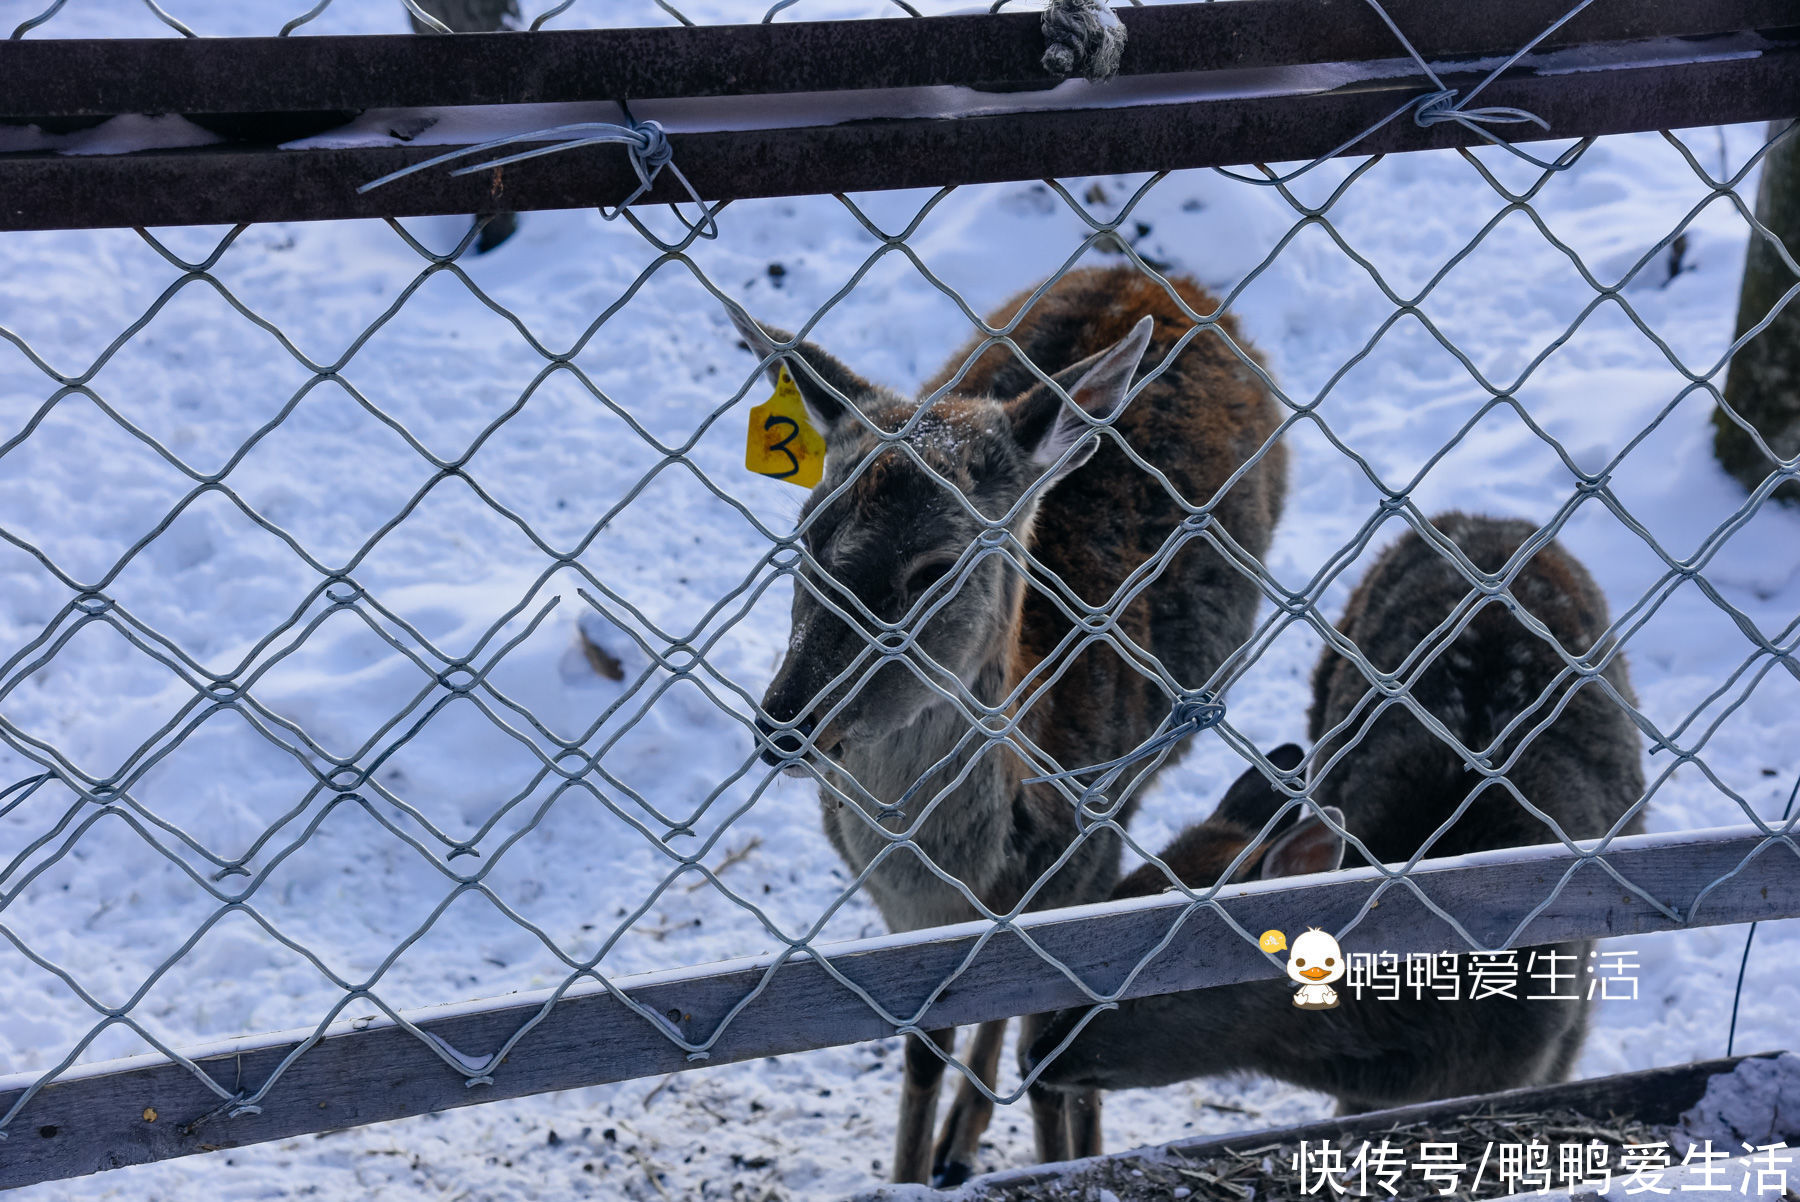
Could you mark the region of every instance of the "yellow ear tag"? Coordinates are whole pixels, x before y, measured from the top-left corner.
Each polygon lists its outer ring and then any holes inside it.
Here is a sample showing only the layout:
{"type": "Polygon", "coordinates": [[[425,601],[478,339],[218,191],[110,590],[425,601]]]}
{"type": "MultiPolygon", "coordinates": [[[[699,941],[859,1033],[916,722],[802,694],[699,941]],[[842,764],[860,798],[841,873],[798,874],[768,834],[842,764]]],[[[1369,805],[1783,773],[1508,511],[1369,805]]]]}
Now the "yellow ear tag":
{"type": "Polygon", "coordinates": [[[783,363],[774,393],[770,398],[750,411],[746,448],[746,466],[751,472],[777,478],[807,488],[815,487],[822,478],[826,446],[823,438],[812,425],[797,387],[783,363]]]}

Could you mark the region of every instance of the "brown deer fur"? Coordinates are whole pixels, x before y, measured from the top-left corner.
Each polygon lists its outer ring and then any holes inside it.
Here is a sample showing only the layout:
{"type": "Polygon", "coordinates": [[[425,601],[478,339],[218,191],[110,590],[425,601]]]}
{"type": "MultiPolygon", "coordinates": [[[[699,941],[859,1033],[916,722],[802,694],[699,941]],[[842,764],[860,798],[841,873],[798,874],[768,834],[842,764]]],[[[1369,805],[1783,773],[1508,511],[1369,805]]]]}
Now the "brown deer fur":
{"type": "MultiPolygon", "coordinates": [[[[1518,951],[1518,996],[1471,1001],[1469,958],[1458,957],[1460,1001],[1417,999],[1403,986],[1398,1001],[1356,996],[1341,983],[1334,1010],[1297,1010],[1287,982],[1267,981],[1139,999],[1096,1017],[1068,1049],[1045,1066],[1045,1082],[1072,1089],[1140,1087],[1238,1070],[1255,1071],[1333,1095],[1351,1111],[1558,1081],[1570,1072],[1585,1033],[1590,942],[1554,944],[1576,976],[1577,1001],[1527,1000],[1546,987],[1527,978],[1530,948],[1518,951]]],[[[1350,717],[1351,723],[1313,751],[1313,772],[1348,744],[1347,755],[1311,784],[1311,796],[1383,863],[1405,862],[1473,791],[1474,802],[1426,853],[1435,856],[1556,841],[1554,831],[1497,784],[1482,788],[1457,754],[1400,705],[1371,720],[1370,683],[1353,663],[1328,646],[1314,674],[1309,734],[1316,742],[1350,717]]],[[[1473,752],[1504,764],[1572,688],[1556,651],[1496,600],[1489,602],[1423,673],[1407,665],[1411,696],[1473,752]],[[1490,750],[1506,724],[1524,712],[1528,720],[1490,750]]],[[[1577,688],[1558,717],[1529,740],[1506,776],[1574,840],[1640,831],[1642,811],[1625,818],[1644,791],[1639,736],[1627,713],[1591,680],[1577,688]]],[[[1354,591],[1338,629],[1382,672],[1395,672],[1418,649],[1439,650],[1445,638],[1430,633],[1474,589],[1438,548],[1411,531],[1386,550],[1354,591]]],[[[1252,848],[1236,879],[1330,870],[1344,852],[1344,842],[1314,815],[1273,836],[1265,829],[1286,798],[1255,769],[1236,782],[1211,819],[1184,832],[1160,857],[1185,885],[1212,886],[1244,847],[1252,848]]],[[[1596,661],[1611,649],[1606,601],[1583,566],[1553,541],[1537,550],[1509,586],[1510,593],[1573,656],[1596,661]]],[[[1448,513],[1431,522],[1483,572],[1499,571],[1535,532],[1531,523],[1448,513]]],[[[1114,896],[1144,895],[1169,887],[1163,868],[1148,863],[1121,882],[1114,896]]],[[[1050,1021],[1028,1058],[1047,1054],[1083,1013],[1069,1010],[1050,1021]]],[[[1602,674],[1620,696],[1632,699],[1625,661],[1615,654],[1602,674]]],[[[1302,758],[1291,744],[1270,757],[1290,777],[1302,758]]],[[[1344,951],[1358,951],[1352,929],[1344,951]]],[[[1352,846],[1349,863],[1365,862],[1352,846]]]]}
{"type": "MultiPolygon", "coordinates": [[[[912,842],[871,871],[864,887],[895,931],[977,918],[977,908],[927,866],[927,859],[996,912],[1015,907],[1080,833],[1072,803],[1053,785],[1023,783],[1044,761],[1027,765],[1012,745],[971,735],[966,705],[1018,713],[1018,739],[1066,769],[1108,760],[1139,745],[1170,712],[1169,689],[1105,642],[1070,640],[1070,621],[1027,581],[1026,563],[1014,550],[982,558],[962,580],[944,569],[1024,499],[1005,529],[1084,602],[1100,607],[1175,534],[1187,513],[1108,436],[1097,436],[1005,346],[992,346],[952,381],[980,343],[971,342],[912,400],[866,382],[809,342],[786,353],[814,423],[828,440],[825,476],[803,510],[806,547],[826,571],[801,570],[787,655],[763,700],[765,757],[830,783],[820,791],[826,832],[853,872],[862,872],[897,832],[917,826],[912,842]],[[923,651],[864,668],[833,684],[879,631],[848,607],[850,593],[886,622],[909,614],[923,651]],[[897,432],[945,384],[905,441],[988,520],[974,516],[897,446],[884,446],[870,428],[897,432]],[[884,814],[922,777],[923,786],[901,812],[884,814]],[[964,699],[954,705],[919,679],[925,676],[964,699]],[[846,396],[865,420],[848,411],[819,380],[846,396]],[[814,589],[850,613],[847,621],[822,604],[814,589]],[[1058,473],[1051,464],[1072,447],[1078,448],[1058,473]],[[853,475],[844,496],[824,499],[853,475]]],[[[1059,280],[1022,315],[1012,339],[1091,416],[1118,414],[1114,429],[1192,505],[1212,505],[1212,518],[1250,555],[1263,555],[1281,511],[1286,477],[1278,407],[1256,373],[1216,330],[1204,329],[1120,412],[1126,388],[1165,361],[1177,339],[1194,325],[1162,285],[1128,268],[1075,270],[1059,280]],[[1261,459],[1225,493],[1223,482],[1261,450],[1261,459]]],[[[1201,687],[1251,632],[1258,590],[1202,538],[1191,538],[1116,615],[1118,631],[1185,688],[1201,687]]],[[[943,1059],[910,1039],[895,1179],[920,1180],[943,1059]]],[[[1029,899],[1032,909],[1104,899],[1118,876],[1119,841],[1103,831],[1082,841],[1066,866],[1029,899]]],[[[960,1178],[992,1107],[966,1085],[937,1156],[940,1178],[960,1178]]],[[[1058,1115],[1065,1102],[1046,1091],[1033,1091],[1041,1152],[1060,1155],[1069,1129],[1097,1139],[1097,1113],[1058,1115]]],[[[969,1060],[990,1084],[1004,1024],[988,1024],[969,1060]]],[[[752,351],[768,357],[790,338],[733,316],[752,351]]],[[[1189,280],[1171,283],[1191,310],[1209,315],[1218,302],[1189,280]]],[[[995,310],[989,324],[1011,322],[1029,292],[995,310]]],[[[1251,355],[1228,316],[1218,325],[1251,355]]]]}

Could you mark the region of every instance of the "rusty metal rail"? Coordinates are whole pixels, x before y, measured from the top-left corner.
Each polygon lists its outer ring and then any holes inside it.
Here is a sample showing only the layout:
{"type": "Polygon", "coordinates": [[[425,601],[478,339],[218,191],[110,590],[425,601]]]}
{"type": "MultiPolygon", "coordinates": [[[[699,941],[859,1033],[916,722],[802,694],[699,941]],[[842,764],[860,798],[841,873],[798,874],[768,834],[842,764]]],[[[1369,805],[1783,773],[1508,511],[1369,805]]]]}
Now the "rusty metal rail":
{"type": "MultiPolygon", "coordinates": [[[[0,40],[0,118],[108,115],[124,112],[205,114],[746,95],[968,84],[1045,85],[1039,17],[1032,13],[902,19],[473,34],[432,38],[405,36],[0,40]]],[[[1364,0],[1257,0],[1224,8],[1204,2],[1120,9],[1130,36],[1120,71],[1126,76],[1290,66],[1394,57],[1394,36],[1364,0]]],[[[1800,15],[1786,0],[1637,0],[1592,6],[1539,43],[1545,51],[1618,41],[1705,37],[1800,24],[1800,15]]],[[[1439,0],[1391,0],[1383,6],[1431,60],[1510,54],[1565,13],[1567,0],[1518,0],[1502,5],[1445,5],[1439,0]]]]}
{"type": "MultiPolygon", "coordinates": [[[[1215,80],[1205,73],[1104,86],[1140,89],[1138,101],[1088,108],[1105,90],[1077,85],[1064,108],[1035,104],[997,113],[991,96],[962,116],[871,117],[856,93],[823,93],[808,99],[808,112],[774,127],[742,129],[741,100],[685,100],[668,136],[677,161],[704,200],[861,191],[1310,159],[1333,151],[1420,92],[1421,79],[1389,58],[1356,82],[1324,91],[1306,72],[1215,80]]],[[[0,229],[42,229],[329,219],[585,207],[618,202],[639,185],[627,154],[617,146],[589,147],[478,175],[420,174],[359,196],[358,185],[442,152],[446,147],[411,145],[302,150],[238,143],[192,149],[81,156],[46,153],[0,155],[0,229]]],[[[1800,113],[1800,32],[1741,31],[1706,37],[1634,42],[1584,70],[1541,55],[1525,60],[1482,92],[1484,103],[1529,109],[1549,124],[1505,126],[1508,140],[1526,141],[1765,120],[1800,113]]],[[[1375,153],[1481,144],[1484,134],[1453,122],[1425,127],[1404,119],[1391,121],[1346,152],[1375,153]]],[[[687,193],[665,175],[644,203],[687,200],[687,193]]],[[[1255,0],[1229,9],[1288,8],[1288,0],[1255,0]]],[[[657,101],[633,104],[638,119],[659,118],[657,101]]],[[[1446,71],[1445,85],[1471,84],[1475,73],[1446,71]]],[[[1212,7],[1182,6],[1183,19],[1202,20],[1212,7]]],[[[522,48],[539,35],[491,35],[522,48]]],[[[727,26],[724,30],[656,31],[682,35],[765,29],[727,26]]],[[[463,39],[392,39],[413,46],[463,39]]],[[[174,54],[195,42],[157,42],[174,54]]],[[[838,22],[911,27],[925,22],[838,22]]],[[[473,101],[488,94],[472,86],[462,100],[473,101]]]]}

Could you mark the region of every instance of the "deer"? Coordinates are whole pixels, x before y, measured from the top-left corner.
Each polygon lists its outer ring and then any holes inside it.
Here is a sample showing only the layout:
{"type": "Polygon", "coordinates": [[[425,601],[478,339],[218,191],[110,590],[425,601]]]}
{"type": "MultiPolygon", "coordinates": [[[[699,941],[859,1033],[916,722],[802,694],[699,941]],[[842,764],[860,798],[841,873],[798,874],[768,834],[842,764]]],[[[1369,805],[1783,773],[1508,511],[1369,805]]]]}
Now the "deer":
{"type": "MultiPolygon", "coordinates": [[[[1432,857],[1550,842],[1641,832],[1644,782],[1639,731],[1624,707],[1595,680],[1565,675],[1562,655],[1498,598],[1480,601],[1471,622],[1451,639],[1436,628],[1475,591],[1440,548],[1411,530],[1383,552],[1354,590],[1337,628],[1380,673],[1404,672],[1412,698],[1474,753],[1497,767],[1546,818],[1536,817],[1504,788],[1466,770],[1465,759],[1401,704],[1377,710],[1364,672],[1329,642],[1314,671],[1308,720],[1313,779],[1303,780],[1301,747],[1288,743],[1268,755],[1273,775],[1252,766],[1229,788],[1212,815],[1118,882],[1113,897],[1145,897],[1173,887],[1313,874],[1367,862],[1338,832],[1353,834],[1379,863],[1405,863],[1466,799],[1470,805],[1428,849],[1432,857]],[[1303,814],[1290,807],[1297,790],[1317,806],[1303,814]]],[[[1299,1010],[1287,981],[1257,981],[1132,1000],[1094,1018],[1059,1055],[1053,1052],[1081,1021],[1082,1010],[1066,1010],[1048,1022],[1025,1058],[1047,1087],[1084,1091],[1157,1085],[1246,1070],[1334,1096],[1341,1114],[1567,1080],[1587,1030],[1588,1000],[1532,1000],[1522,978],[1515,996],[1477,996],[1471,956],[1456,956],[1457,997],[1345,998],[1335,1010],[1299,1010]]],[[[1598,675],[1625,704],[1636,707],[1625,659],[1610,637],[1607,601],[1582,563],[1553,540],[1531,551],[1507,590],[1571,657],[1604,666],[1598,675]]],[[[1450,512],[1429,523],[1481,572],[1494,573],[1511,564],[1538,531],[1531,522],[1450,512]]],[[[1579,979],[1588,964],[1592,941],[1570,941],[1517,952],[1520,970],[1531,952],[1564,955],[1579,979]]]]}
{"type": "MultiPolygon", "coordinates": [[[[1018,349],[976,335],[912,399],[865,380],[817,346],[733,311],[733,323],[775,381],[784,361],[826,446],[823,476],[801,509],[804,546],[786,651],[756,719],[764,761],[819,780],[824,832],[893,931],[910,931],[996,913],[1104,900],[1118,876],[1122,848],[1114,828],[1085,830],[1069,789],[1033,779],[1046,763],[1069,769],[1114,759],[1140,745],[1172,713],[1168,683],[1126,656],[1152,656],[1183,689],[1203,685],[1250,635],[1260,595],[1220,545],[1262,557],[1281,513],[1287,480],[1280,411],[1261,359],[1225,313],[1176,346],[1219,302],[1188,277],[1152,278],[1127,267],[1081,269],[1013,297],[987,317],[1018,349]],[[1075,638],[1046,573],[1086,605],[1109,613],[1130,653],[1099,637],[1075,638]],[[851,671],[882,630],[862,610],[887,623],[910,619],[915,642],[851,671]],[[1161,471],[1176,494],[1229,540],[1198,535],[1185,507],[1096,423],[1161,471]],[[970,734],[984,708],[1017,723],[1007,739],[970,734]],[[912,838],[881,860],[897,831],[912,838]]],[[[938,1142],[931,1145],[940,1081],[956,1042],[954,1029],[906,1037],[892,1179],[953,1185],[968,1177],[993,1105],[966,1076],[938,1142]]],[[[1053,1160],[1099,1143],[1098,1095],[1060,1093],[1029,1088],[1038,1155],[1053,1160]]],[[[1006,1032],[1005,1020],[979,1025],[965,1063],[991,1091],[1006,1032]]],[[[1118,820],[1127,822],[1149,771],[1120,778],[1118,820]]]]}

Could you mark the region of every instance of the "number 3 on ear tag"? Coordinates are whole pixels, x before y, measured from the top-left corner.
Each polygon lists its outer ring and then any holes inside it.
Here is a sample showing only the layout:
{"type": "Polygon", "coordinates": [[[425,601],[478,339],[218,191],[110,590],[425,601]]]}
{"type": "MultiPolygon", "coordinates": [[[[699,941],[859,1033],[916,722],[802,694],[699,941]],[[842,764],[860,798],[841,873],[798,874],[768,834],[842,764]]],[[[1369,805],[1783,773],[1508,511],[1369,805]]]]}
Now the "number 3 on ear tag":
{"type": "Polygon", "coordinates": [[[815,487],[821,480],[826,449],[824,439],[811,424],[798,389],[784,363],[781,367],[775,391],[770,398],[750,411],[746,450],[746,466],[751,472],[777,478],[807,488],[815,487]]]}

